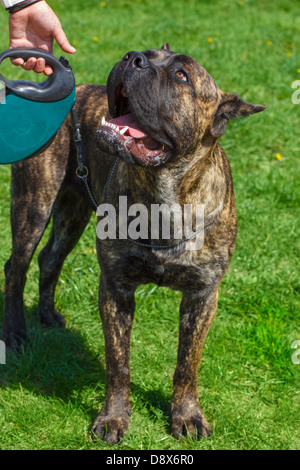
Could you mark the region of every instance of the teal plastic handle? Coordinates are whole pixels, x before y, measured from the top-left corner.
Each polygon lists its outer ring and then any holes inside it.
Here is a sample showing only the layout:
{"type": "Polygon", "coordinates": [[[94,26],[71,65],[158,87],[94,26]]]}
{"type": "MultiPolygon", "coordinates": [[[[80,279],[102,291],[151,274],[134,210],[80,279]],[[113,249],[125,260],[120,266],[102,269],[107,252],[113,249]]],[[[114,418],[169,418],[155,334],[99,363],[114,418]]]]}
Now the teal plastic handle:
{"type": "Polygon", "coordinates": [[[46,80],[40,83],[36,83],[31,81],[21,80],[9,80],[0,74],[0,79],[8,89],[17,95],[32,101],[46,102],[50,102],[62,100],[71,94],[75,86],[75,79],[71,67],[66,58],[62,56],[59,60],[51,54],[41,49],[33,48],[13,48],[0,53],[0,63],[7,58],[22,58],[27,61],[30,57],[40,58],[44,58],[47,64],[53,68],[53,74],[49,76],[46,80]]]}

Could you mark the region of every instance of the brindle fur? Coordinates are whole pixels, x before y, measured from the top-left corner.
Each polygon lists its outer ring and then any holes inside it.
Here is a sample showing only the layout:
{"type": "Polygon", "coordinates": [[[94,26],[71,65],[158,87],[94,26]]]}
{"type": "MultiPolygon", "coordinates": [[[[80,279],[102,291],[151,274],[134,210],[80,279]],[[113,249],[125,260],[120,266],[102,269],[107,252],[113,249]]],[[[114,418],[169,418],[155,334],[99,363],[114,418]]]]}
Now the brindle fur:
{"type": "MultiPolygon", "coordinates": [[[[166,164],[155,167],[144,167],[119,160],[110,189],[110,201],[118,209],[118,196],[128,196],[128,205],[135,203],[204,204],[206,228],[203,249],[186,251],[184,244],[172,247],[174,241],[170,240],[170,248],[166,250],[144,248],[126,240],[97,240],[97,250],[101,273],[99,292],[99,308],[105,336],[106,368],[106,395],[102,410],[92,428],[94,436],[105,437],[108,443],[117,443],[129,426],[130,403],[129,398],[129,361],[130,335],[135,307],[134,292],[141,283],[154,283],[182,291],[183,295],[180,310],[178,359],[173,381],[174,389],[171,410],[173,435],[209,436],[211,430],[199,406],[197,390],[198,371],[203,345],[217,308],[218,287],[228,267],[235,245],[237,229],[237,220],[232,180],[229,162],[218,140],[224,131],[229,119],[261,111],[265,107],[245,103],[235,95],[223,93],[204,69],[191,57],[171,52],[165,45],[161,50],[148,50],[144,56],[150,65],[150,69],[133,71],[127,91],[139,116],[141,127],[169,148],[170,154],[166,164]],[[190,85],[183,83],[171,74],[175,65],[189,74],[190,85]]],[[[5,307],[3,338],[8,347],[16,347],[27,337],[23,308],[23,292],[28,265],[52,214],[53,226],[48,243],[39,255],[40,281],[39,320],[46,325],[64,325],[64,318],[54,308],[54,291],[64,260],[76,244],[91,216],[92,208],[85,189],[75,175],[76,155],[71,120],[68,116],[53,143],[42,155],[13,164],[11,192],[12,255],[6,264],[5,307]]],[[[83,85],[78,87],[76,106],[82,128],[85,162],[89,170],[89,184],[98,204],[106,202],[106,189],[117,149],[96,133],[103,115],[110,119],[105,86],[83,85]]]]}

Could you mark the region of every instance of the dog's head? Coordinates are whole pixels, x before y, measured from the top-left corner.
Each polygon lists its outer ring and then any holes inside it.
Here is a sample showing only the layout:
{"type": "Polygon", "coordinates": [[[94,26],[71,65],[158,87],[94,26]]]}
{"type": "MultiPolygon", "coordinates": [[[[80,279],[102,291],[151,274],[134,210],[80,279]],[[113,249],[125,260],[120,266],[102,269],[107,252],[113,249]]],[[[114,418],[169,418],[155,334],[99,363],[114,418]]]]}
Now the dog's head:
{"type": "Polygon", "coordinates": [[[121,157],[128,162],[148,166],[158,166],[177,159],[189,153],[194,154],[200,145],[211,146],[223,134],[230,119],[242,117],[262,111],[266,107],[243,102],[236,94],[223,93],[205,69],[194,59],[188,55],[171,52],[167,43],[160,49],[152,49],[141,53],[132,51],[127,53],[112,69],[107,82],[107,90],[109,109],[112,118],[108,123],[104,118],[101,126],[97,131],[97,138],[100,148],[121,157]]]}

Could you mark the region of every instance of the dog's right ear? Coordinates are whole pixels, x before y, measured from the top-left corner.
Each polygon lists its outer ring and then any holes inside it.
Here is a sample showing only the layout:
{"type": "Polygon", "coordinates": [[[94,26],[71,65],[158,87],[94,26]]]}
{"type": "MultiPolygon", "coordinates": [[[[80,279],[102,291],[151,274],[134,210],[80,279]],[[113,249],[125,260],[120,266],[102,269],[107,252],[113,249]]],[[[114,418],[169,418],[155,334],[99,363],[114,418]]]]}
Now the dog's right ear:
{"type": "Polygon", "coordinates": [[[237,119],[246,117],[251,114],[256,113],[263,111],[266,107],[266,105],[260,105],[248,103],[244,102],[237,94],[223,93],[222,100],[214,116],[213,122],[211,128],[211,132],[212,136],[218,138],[222,136],[225,131],[229,120],[233,119],[237,119]]]}
{"type": "Polygon", "coordinates": [[[169,44],[167,41],[166,44],[165,42],[161,48],[163,50],[170,50],[169,44]]]}

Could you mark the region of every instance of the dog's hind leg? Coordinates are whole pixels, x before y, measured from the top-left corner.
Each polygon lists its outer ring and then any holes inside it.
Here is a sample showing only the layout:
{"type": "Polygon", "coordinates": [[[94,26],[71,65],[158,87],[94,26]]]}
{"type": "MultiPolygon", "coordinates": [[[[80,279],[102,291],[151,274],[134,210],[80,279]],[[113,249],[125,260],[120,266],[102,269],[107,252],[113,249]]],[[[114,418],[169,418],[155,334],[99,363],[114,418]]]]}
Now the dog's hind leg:
{"type": "Polygon", "coordinates": [[[42,236],[51,216],[52,206],[64,178],[63,163],[63,158],[61,158],[60,165],[56,165],[55,157],[49,158],[45,155],[22,161],[12,165],[11,206],[12,252],[10,257],[5,266],[5,288],[4,319],[2,336],[7,348],[18,349],[22,342],[27,339],[23,302],[23,292],[26,279],[26,273],[35,250],[42,236]]]}
{"type": "Polygon", "coordinates": [[[57,198],[53,207],[53,227],[47,244],[43,250],[39,253],[40,279],[40,294],[38,314],[41,323],[46,326],[57,325],[61,326],[65,324],[64,316],[55,310],[54,301],[54,295],[57,282],[65,259],[75,246],[88,222],[90,218],[92,211],[81,194],[73,189],[65,189],[57,198]]]}

